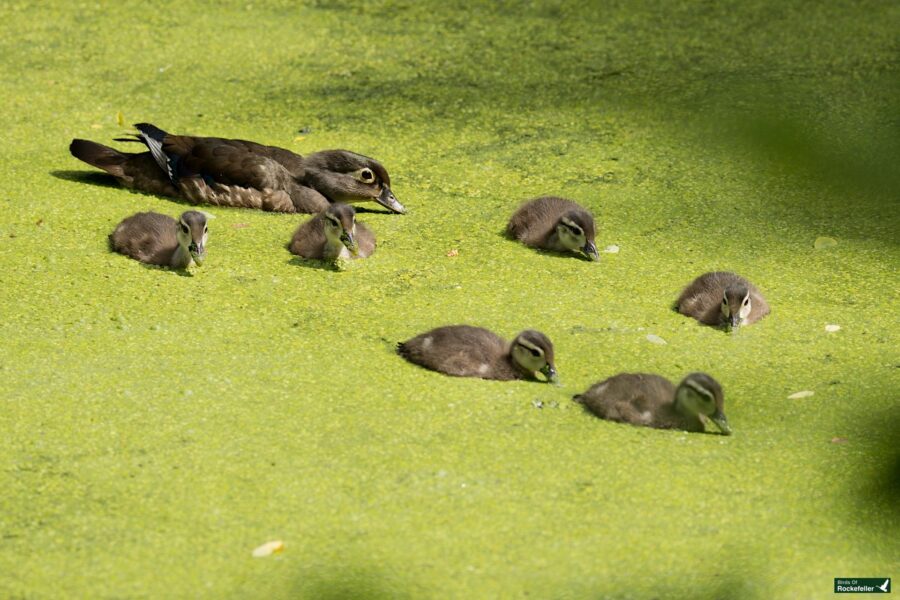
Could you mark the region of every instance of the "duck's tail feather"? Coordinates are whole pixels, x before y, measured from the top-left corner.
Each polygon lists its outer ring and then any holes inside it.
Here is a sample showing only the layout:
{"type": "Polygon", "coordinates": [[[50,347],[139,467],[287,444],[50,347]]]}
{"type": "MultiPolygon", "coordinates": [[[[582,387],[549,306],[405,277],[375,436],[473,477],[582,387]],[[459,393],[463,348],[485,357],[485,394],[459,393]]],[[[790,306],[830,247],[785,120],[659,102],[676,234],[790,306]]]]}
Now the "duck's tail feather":
{"type": "Polygon", "coordinates": [[[124,154],[114,149],[92,141],[80,139],[73,139],[69,148],[71,154],[75,157],[87,163],[104,170],[114,176],[119,177],[123,176],[123,165],[127,161],[128,157],[124,154]]]}

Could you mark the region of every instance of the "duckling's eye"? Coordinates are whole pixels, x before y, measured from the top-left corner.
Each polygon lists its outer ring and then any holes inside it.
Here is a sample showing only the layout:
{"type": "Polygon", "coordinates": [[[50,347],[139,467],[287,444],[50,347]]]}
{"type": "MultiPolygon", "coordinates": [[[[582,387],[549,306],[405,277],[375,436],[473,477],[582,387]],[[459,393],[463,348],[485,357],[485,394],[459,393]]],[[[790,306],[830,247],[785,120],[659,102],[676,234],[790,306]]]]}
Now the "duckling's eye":
{"type": "Polygon", "coordinates": [[[188,226],[184,223],[180,223],[181,229],[183,233],[188,234],[189,234],[190,231],[188,226]]]}
{"type": "Polygon", "coordinates": [[[204,234],[208,233],[208,226],[204,226],[204,234]]]}
{"type": "Polygon", "coordinates": [[[750,298],[748,297],[746,297],[743,302],[743,305],[748,305],[750,301],[750,298]]]}

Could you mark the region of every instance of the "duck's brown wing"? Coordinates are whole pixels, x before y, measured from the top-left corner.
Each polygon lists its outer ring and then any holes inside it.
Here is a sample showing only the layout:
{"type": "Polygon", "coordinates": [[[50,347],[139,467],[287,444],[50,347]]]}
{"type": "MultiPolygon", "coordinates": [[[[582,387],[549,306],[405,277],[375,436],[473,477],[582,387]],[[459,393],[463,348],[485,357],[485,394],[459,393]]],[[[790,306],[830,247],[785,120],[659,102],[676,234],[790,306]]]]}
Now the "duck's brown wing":
{"type": "Polygon", "coordinates": [[[282,212],[318,212],[330,205],[326,198],[313,189],[298,184],[294,172],[302,176],[302,157],[282,148],[266,146],[249,141],[210,137],[181,136],[169,134],[150,124],[136,124],[139,133],[137,137],[146,144],[161,170],[166,173],[182,195],[193,202],[252,208],[282,212]]]}

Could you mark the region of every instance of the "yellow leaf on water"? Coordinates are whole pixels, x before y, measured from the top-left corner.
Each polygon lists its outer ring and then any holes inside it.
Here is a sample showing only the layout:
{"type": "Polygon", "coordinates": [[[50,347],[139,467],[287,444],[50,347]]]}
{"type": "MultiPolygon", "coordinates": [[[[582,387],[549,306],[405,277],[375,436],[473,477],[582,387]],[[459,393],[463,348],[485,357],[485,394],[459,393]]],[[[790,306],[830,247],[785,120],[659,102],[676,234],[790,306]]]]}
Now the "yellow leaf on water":
{"type": "Polygon", "coordinates": [[[835,247],[838,243],[836,239],[829,237],[819,237],[815,239],[814,245],[815,249],[819,250],[824,249],[835,247]]]}
{"type": "Polygon", "coordinates": [[[814,392],[809,390],[802,391],[796,392],[788,396],[788,399],[799,399],[809,397],[814,395],[814,392]]]}
{"type": "Polygon", "coordinates": [[[260,546],[253,550],[252,556],[257,558],[269,556],[273,554],[282,552],[285,546],[282,540],[275,540],[274,541],[270,541],[260,546]]]}
{"type": "Polygon", "coordinates": [[[123,112],[119,111],[116,116],[117,125],[120,127],[124,127],[125,126],[125,122],[123,112]]]}
{"type": "Polygon", "coordinates": [[[826,324],[825,327],[826,332],[833,333],[839,331],[840,331],[841,327],[840,325],[834,324],[826,324]]]}

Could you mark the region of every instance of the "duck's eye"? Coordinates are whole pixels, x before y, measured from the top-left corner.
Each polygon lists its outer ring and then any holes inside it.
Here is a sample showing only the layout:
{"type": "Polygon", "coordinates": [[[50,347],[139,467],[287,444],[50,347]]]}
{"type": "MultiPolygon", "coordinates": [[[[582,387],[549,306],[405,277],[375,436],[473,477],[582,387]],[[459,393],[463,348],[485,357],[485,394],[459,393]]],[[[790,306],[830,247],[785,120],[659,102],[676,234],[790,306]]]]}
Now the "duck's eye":
{"type": "Polygon", "coordinates": [[[204,234],[208,233],[208,226],[204,226],[204,234]]]}
{"type": "Polygon", "coordinates": [[[744,304],[745,306],[749,304],[750,300],[749,296],[745,298],[743,302],[743,306],[744,304]]]}
{"type": "Polygon", "coordinates": [[[373,172],[369,169],[364,167],[359,173],[359,180],[365,183],[370,183],[374,182],[375,178],[373,172]]]}
{"type": "Polygon", "coordinates": [[[184,223],[180,223],[181,229],[184,234],[189,234],[190,232],[189,227],[184,223]]]}
{"type": "Polygon", "coordinates": [[[576,227],[570,227],[571,232],[576,236],[580,236],[583,235],[583,232],[580,228],[576,227]]]}

